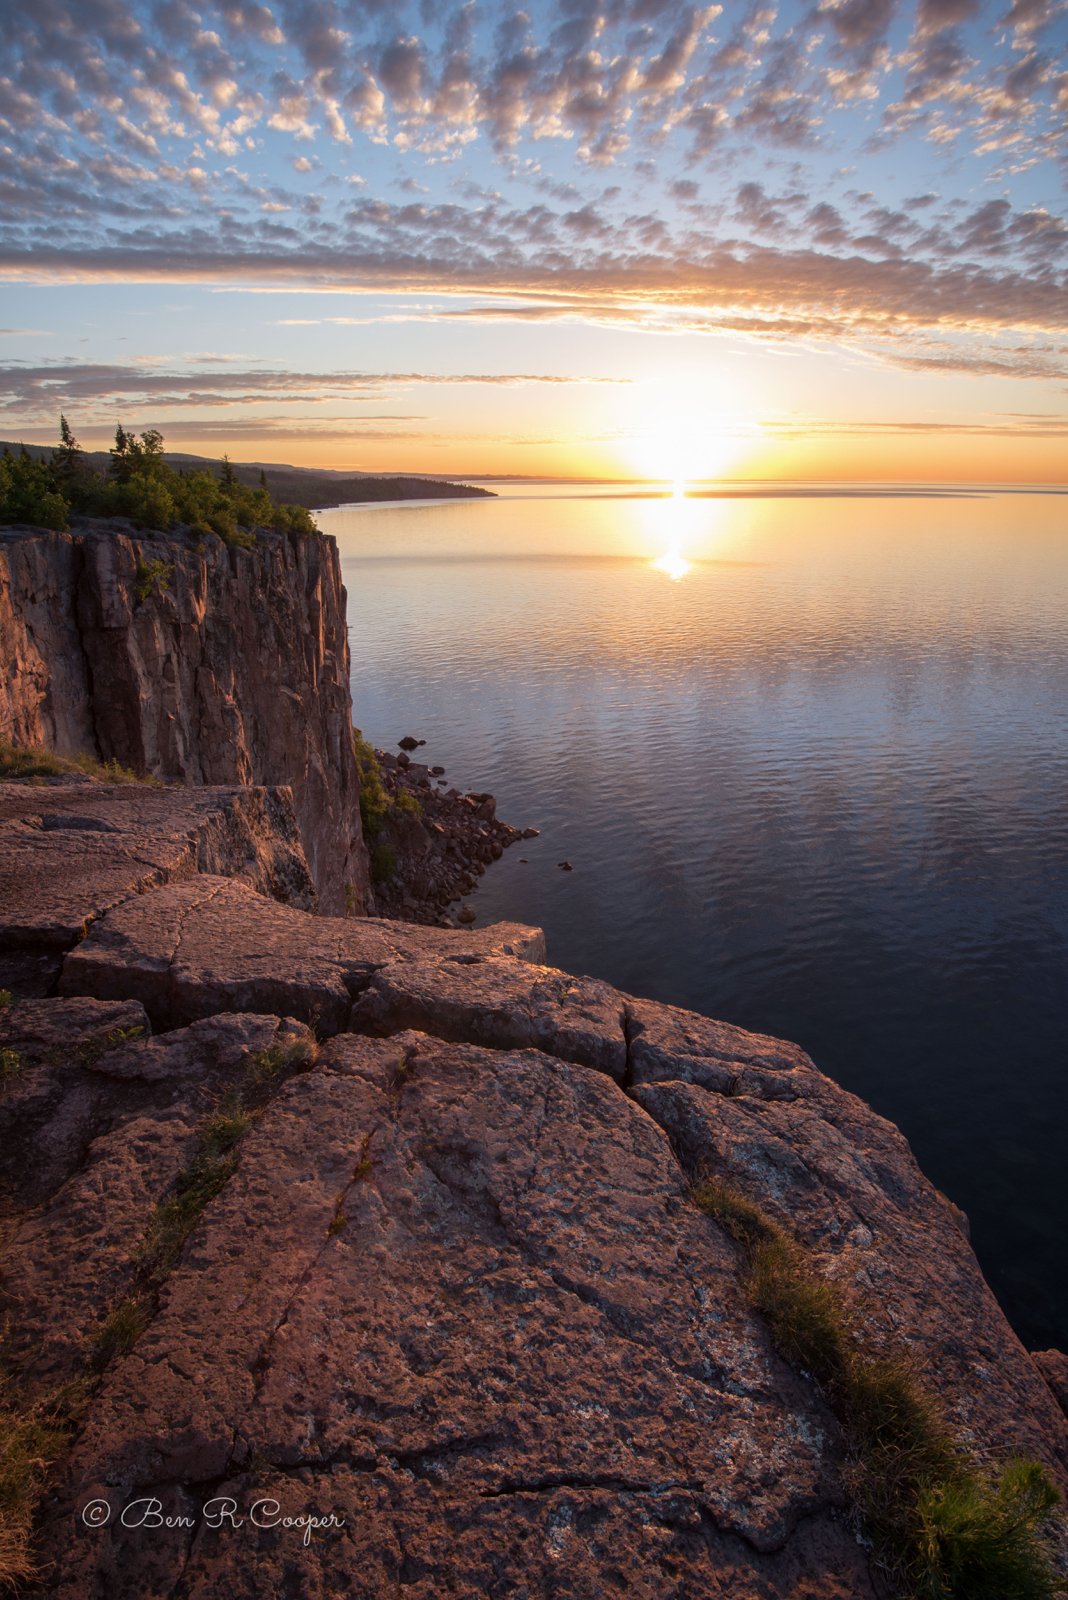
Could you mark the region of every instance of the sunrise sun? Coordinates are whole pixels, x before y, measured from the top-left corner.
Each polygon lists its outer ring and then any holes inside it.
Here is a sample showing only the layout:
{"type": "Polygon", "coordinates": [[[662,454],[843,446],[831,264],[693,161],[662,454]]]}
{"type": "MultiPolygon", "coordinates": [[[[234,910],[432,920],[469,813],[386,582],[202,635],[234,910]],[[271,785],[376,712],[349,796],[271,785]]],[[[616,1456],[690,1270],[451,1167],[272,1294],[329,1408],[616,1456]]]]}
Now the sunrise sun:
{"type": "Polygon", "coordinates": [[[707,386],[697,384],[681,388],[673,387],[670,398],[662,392],[652,399],[648,413],[635,429],[629,455],[632,471],[645,479],[670,484],[674,493],[684,493],[687,485],[720,478],[735,470],[750,452],[756,425],[746,416],[736,414],[721,404],[710,405],[707,386]]]}

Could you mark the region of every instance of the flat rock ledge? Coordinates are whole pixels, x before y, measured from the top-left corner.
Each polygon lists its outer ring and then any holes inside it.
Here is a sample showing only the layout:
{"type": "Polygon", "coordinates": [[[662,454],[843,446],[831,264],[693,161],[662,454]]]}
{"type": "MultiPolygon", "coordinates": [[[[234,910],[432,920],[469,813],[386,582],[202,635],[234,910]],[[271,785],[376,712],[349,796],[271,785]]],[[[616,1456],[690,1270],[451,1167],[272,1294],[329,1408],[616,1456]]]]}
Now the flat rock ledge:
{"type": "Polygon", "coordinates": [[[242,1600],[266,1595],[452,1597],[873,1600],[884,1594],[846,1512],[839,1431],[811,1383],[780,1360],[743,1290],[737,1247],[690,1200],[693,1178],[708,1169],[736,1184],[801,1237],[827,1275],[861,1290],[871,1338],[907,1348],[979,1456],[1036,1455],[1065,1483],[1068,1455],[1056,1352],[1031,1360],[990,1294],[954,1211],[921,1174],[901,1133],[825,1077],[798,1048],[548,968],[539,930],[506,924],[468,932],[314,916],[204,856],[189,841],[181,870],[154,863],[77,900],[47,925],[62,967],[49,992],[0,1009],[0,1046],[15,1063],[0,1086],[0,1179],[5,1217],[0,1316],[14,1332],[8,1354],[30,1399],[85,1374],[101,1327],[141,1280],[146,1232],[199,1156],[208,1119],[262,1085],[231,1165],[156,1291],[140,1336],[101,1365],[68,1457],[55,1468],[39,1522],[45,1593],[61,1600],[242,1600]],[[96,907],[72,933],[79,905],[96,907]]]}
{"type": "Polygon", "coordinates": [[[59,782],[0,784],[0,985],[43,994],[54,985],[62,955],[98,916],[147,889],[204,872],[219,872],[242,880],[261,893],[311,911],[317,899],[288,789],[281,788],[186,788],[147,784],[112,784],[70,777],[59,782]]]}

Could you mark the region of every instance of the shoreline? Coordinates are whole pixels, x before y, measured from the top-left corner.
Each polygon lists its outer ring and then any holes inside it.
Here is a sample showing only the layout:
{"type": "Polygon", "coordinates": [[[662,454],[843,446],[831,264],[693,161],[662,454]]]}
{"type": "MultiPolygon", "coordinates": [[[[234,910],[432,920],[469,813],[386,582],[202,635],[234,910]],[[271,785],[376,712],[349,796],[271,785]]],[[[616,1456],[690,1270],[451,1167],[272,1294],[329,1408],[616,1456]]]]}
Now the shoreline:
{"type": "MultiPolygon", "coordinates": [[[[488,792],[463,791],[447,783],[445,767],[417,762],[403,749],[399,755],[372,746],[389,804],[379,832],[369,842],[377,914],[418,924],[449,927],[476,922],[478,913],[463,898],[474,891],[487,869],[512,845],[538,835],[538,829],[516,827],[496,817],[496,798],[488,792]],[[458,902],[464,902],[455,917],[448,910],[458,902]]],[[[403,742],[416,749],[422,741],[407,739],[403,742]]]]}

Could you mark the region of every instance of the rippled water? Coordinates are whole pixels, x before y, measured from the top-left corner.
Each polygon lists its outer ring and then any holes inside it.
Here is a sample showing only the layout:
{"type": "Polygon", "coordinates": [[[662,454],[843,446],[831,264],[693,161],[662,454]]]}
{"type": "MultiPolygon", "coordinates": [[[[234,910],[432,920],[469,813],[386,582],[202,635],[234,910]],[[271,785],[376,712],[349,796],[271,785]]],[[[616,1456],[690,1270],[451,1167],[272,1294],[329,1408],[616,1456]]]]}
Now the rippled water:
{"type": "Polygon", "coordinates": [[[627,989],[800,1041],[822,1068],[902,1126],[930,1177],[968,1211],[982,1264],[1020,1332],[1033,1347],[1068,1341],[1068,1300],[1063,1271],[1068,1038],[1068,495],[1026,493],[784,497],[685,501],[514,485],[496,501],[342,509],[319,517],[341,545],[349,601],[356,721],[384,747],[411,731],[460,786],[493,790],[505,819],[542,828],[541,839],[512,848],[473,898],[482,920],[508,916],[545,926],[552,961],[627,989]]]}

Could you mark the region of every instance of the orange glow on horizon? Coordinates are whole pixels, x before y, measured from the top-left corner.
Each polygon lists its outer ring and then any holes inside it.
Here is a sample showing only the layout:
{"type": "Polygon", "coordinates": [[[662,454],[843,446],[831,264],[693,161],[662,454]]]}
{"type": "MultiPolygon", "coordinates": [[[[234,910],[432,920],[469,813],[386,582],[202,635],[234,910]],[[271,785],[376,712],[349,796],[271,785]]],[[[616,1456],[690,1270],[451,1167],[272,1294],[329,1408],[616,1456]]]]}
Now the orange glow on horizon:
{"type": "MultiPolygon", "coordinates": [[[[168,450],[219,459],[225,452],[236,462],[272,462],[352,473],[425,474],[454,478],[504,477],[659,483],[681,486],[722,482],[826,482],[1065,484],[1068,480],[1064,433],[1052,428],[1046,433],[965,424],[863,429],[865,424],[816,422],[809,434],[795,424],[787,434],[778,424],[725,416],[721,410],[695,417],[683,405],[662,416],[652,415],[645,427],[609,430],[596,437],[504,438],[470,428],[362,439],[357,429],[327,428],[318,439],[314,424],[288,432],[266,427],[260,436],[246,420],[230,435],[216,423],[204,434],[195,420],[130,417],[135,426],[161,425],[168,450]]],[[[85,449],[109,449],[115,428],[87,426],[77,431],[85,449]]],[[[54,444],[51,428],[10,429],[10,437],[32,443],[54,444]]]]}

